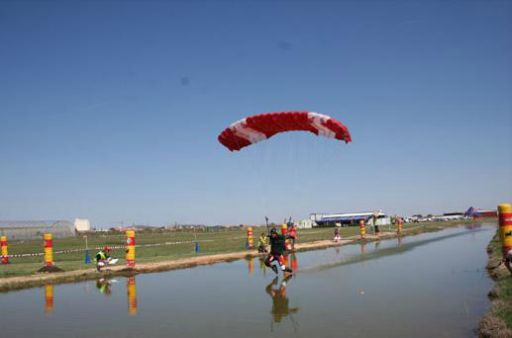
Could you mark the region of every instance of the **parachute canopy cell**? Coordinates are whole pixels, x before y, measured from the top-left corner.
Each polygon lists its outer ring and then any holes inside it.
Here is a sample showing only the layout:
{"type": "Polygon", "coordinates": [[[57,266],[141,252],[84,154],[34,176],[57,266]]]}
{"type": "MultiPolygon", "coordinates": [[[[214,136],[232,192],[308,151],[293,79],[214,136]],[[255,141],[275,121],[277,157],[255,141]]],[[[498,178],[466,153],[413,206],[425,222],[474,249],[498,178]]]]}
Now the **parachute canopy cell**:
{"type": "Polygon", "coordinates": [[[231,151],[237,151],[245,147],[263,140],[268,139],[278,133],[292,131],[308,131],[316,135],[332,138],[347,142],[351,142],[351,137],[347,127],[332,117],[314,112],[274,112],[255,115],[244,118],[232,124],[218,135],[218,141],[231,151]]]}

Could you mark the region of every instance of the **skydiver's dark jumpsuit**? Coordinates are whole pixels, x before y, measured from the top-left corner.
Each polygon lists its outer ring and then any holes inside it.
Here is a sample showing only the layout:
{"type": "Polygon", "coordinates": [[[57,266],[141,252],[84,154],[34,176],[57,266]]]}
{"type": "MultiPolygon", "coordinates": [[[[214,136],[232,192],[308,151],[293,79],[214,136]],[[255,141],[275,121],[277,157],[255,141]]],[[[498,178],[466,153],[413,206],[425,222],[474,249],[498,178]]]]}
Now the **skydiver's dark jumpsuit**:
{"type": "Polygon", "coordinates": [[[271,267],[272,262],[277,261],[284,272],[285,268],[283,254],[285,250],[286,237],[282,235],[276,233],[269,236],[270,242],[270,253],[265,261],[265,266],[271,267]]]}

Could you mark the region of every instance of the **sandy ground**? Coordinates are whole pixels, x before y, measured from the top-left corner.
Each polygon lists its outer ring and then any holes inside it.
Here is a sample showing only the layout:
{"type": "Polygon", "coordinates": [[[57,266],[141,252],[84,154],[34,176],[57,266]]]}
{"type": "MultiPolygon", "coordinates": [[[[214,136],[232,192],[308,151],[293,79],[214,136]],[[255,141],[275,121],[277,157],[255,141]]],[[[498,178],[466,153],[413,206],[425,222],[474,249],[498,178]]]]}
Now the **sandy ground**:
{"type": "MultiPolygon", "coordinates": [[[[4,278],[0,279],[0,292],[39,286],[47,284],[67,283],[85,280],[95,279],[106,276],[117,276],[164,271],[187,268],[202,265],[206,265],[242,259],[250,257],[258,257],[264,255],[254,250],[248,250],[239,252],[211,255],[190,257],[186,258],[158,262],[137,264],[135,268],[128,268],[124,266],[111,266],[109,271],[97,272],[95,268],[78,270],[66,272],[50,273],[39,273],[34,275],[4,278]]],[[[295,246],[295,251],[305,251],[345,245],[359,241],[359,236],[353,236],[336,242],[329,240],[317,241],[305,243],[297,243],[295,246]]],[[[396,237],[396,233],[392,232],[383,232],[379,237],[372,235],[367,235],[365,240],[372,241],[396,237]]]]}

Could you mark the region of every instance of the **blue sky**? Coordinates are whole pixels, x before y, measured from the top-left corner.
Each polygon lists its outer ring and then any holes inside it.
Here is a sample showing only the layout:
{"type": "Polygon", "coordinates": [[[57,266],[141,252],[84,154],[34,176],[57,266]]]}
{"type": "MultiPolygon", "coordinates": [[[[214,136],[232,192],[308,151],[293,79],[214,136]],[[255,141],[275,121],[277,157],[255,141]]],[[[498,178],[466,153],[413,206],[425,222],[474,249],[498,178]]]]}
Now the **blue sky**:
{"type": "Polygon", "coordinates": [[[289,216],[299,220],[312,212],[350,211],[382,209],[392,214],[435,213],[464,210],[471,205],[490,209],[505,201],[512,202],[512,3],[508,1],[417,2],[405,1],[349,1],[99,2],[19,2],[2,1],[0,9],[0,219],[58,219],[89,218],[94,225],[198,223],[215,224],[261,223],[266,215],[275,222],[289,216]],[[310,110],[333,116],[349,126],[354,142],[348,145],[305,133],[287,133],[232,154],[218,143],[216,137],[230,123],[250,114],[283,110],[310,110]]]}

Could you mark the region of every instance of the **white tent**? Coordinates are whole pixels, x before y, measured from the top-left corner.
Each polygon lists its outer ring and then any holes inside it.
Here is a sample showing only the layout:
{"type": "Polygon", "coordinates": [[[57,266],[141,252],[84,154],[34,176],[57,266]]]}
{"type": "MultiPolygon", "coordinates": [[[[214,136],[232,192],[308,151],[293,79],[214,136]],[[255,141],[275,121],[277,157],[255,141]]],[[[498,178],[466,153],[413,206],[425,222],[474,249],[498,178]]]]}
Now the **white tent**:
{"type": "Polygon", "coordinates": [[[74,222],[75,231],[80,232],[87,232],[91,230],[91,228],[90,221],[87,219],[76,218],[74,222]]]}

